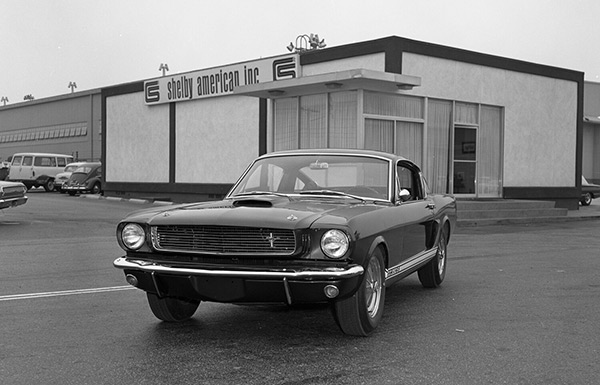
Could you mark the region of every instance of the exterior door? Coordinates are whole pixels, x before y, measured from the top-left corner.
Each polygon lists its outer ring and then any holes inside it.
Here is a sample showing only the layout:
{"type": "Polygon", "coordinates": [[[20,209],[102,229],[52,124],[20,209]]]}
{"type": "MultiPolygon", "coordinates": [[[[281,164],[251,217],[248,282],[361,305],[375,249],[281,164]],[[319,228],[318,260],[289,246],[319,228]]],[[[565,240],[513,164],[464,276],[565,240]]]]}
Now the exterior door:
{"type": "Polygon", "coordinates": [[[470,195],[475,196],[477,193],[477,129],[473,127],[459,126],[455,126],[454,131],[453,162],[453,194],[470,195]]]}

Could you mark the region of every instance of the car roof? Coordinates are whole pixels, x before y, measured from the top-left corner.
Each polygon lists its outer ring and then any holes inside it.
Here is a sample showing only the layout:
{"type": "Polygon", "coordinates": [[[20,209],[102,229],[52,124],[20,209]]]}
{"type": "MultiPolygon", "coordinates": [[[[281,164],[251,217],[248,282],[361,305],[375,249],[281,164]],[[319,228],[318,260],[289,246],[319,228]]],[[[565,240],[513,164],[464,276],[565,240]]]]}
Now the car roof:
{"type": "Polygon", "coordinates": [[[355,155],[377,157],[392,161],[403,160],[410,160],[407,158],[397,155],[381,151],[358,149],[336,149],[328,148],[326,149],[309,149],[289,150],[273,152],[261,156],[261,158],[266,157],[289,155],[314,155],[318,154],[341,155],[355,155]]]}
{"type": "Polygon", "coordinates": [[[67,157],[71,158],[74,156],[70,155],[63,154],[49,153],[44,153],[28,152],[25,152],[21,153],[17,153],[13,154],[13,158],[15,156],[52,156],[67,157]]]}
{"type": "Polygon", "coordinates": [[[97,166],[101,166],[101,163],[99,162],[83,162],[79,164],[79,167],[88,166],[93,167],[97,166]]]}

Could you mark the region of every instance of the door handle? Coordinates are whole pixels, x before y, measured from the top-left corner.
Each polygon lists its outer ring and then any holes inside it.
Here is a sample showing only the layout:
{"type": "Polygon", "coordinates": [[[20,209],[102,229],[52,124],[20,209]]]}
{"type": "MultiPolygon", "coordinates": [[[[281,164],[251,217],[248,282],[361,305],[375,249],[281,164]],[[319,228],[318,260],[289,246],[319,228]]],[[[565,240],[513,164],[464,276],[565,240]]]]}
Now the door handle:
{"type": "Polygon", "coordinates": [[[427,209],[434,210],[436,206],[435,205],[434,203],[428,203],[426,206],[427,209]]]}

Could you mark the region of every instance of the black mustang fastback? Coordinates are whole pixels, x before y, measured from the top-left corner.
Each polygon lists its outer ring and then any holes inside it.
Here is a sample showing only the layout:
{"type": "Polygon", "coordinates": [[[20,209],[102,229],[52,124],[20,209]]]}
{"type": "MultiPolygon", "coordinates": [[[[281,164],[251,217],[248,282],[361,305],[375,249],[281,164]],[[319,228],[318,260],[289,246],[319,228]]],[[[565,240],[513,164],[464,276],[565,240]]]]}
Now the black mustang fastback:
{"type": "Polygon", "coordinates": [[[364,336],[370,334],[382,319],[386,286],[417,271],[423,287],[438,287],[444,279],[447,259],[447,245],[456,221],[456,203],[452,196],[430,194],[419,167],[407,159],[386,153],[361,150],[297,150],[263,155],[253,162],[222,201],[180,205],[150,209],[132,214],[118,224],[117,238],[126,255],[115,260],[114,266],[123,269],[128,283],[145,291],[152,311],[157,318],[171,323],[191,318],[202,301],[301,304],[331,302],[335,321],[345,334],[364,336]]]}

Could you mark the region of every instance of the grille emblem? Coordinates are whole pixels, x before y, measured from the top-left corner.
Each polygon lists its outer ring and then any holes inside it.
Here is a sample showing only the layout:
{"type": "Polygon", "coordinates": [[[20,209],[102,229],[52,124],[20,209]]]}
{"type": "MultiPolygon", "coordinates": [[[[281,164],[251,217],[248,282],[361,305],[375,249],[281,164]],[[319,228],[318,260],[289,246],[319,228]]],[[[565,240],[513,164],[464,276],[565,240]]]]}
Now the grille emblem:
{"type": "Polygon", "coordinates": [[[264,238],[265,240],[269,242],[271,248],[273,248],[275,247],[274,243],[275,241],[281,239],[278,237],[273,236],[273,233],[269,233],[269,236],[264,238]]]}

